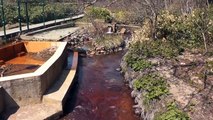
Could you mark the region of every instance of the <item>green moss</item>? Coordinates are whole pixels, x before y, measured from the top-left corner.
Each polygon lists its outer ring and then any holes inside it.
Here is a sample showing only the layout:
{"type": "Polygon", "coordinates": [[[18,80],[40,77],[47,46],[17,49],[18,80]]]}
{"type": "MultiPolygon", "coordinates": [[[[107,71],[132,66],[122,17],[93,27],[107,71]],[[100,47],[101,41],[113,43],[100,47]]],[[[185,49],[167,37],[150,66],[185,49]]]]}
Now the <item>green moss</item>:
{"type": "Polygon", "coordinates": [[[185,113],[179,109],[178,108],[177,106],[174,102],[169,104],[168,103],[166,112],[163,113],[155,118],[155,120],[190,120],[189,116],[185,113]]]}
{"type": "Polygon", "coordinates": [[[144,92],[143,97],[145,97],[144,103],[147,104],[151,103],[149,102],[155,99],[160,99],[160,97],[169,93],[169,90],[168,92],[166,81],[161,77],[155,74],[150,74],[152,73],[145,75],[142,77],[136,80],[133,85],[134,85],[134,88],[139,90],[143,90],[145,93],[144,92]]]}

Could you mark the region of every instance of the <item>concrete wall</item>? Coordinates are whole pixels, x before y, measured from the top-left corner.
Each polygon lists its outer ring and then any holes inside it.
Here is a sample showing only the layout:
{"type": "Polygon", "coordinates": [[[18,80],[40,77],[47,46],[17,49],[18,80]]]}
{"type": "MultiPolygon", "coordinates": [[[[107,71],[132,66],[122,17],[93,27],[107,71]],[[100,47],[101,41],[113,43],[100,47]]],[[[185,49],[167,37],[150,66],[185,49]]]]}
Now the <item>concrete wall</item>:
{"type": "Polygon", "coordinates": [[[67,55],[65,50],[62,55],[50,66],[50,68],[45,71],[45,73],[40,76],[41,82],[41,91],[43,95],[51,85],[52,86],[55,81],[60,75],[64,67],[64,65],[66,61],[67,55]]]}
{"type": "Polygon", "coordinates": [[[0,85],[0,113],[3,112],[4,108],[4,98],[3,100],[4,97],[3,96],[2,87],[0,85]]]}
{"type": "Polygon", "coordinates": [[[41,99],[41,92],[40,88],[41,84],[39,77],[27,77],[25,78],[21,78],[13,80],[4,81],[0,81],[0,84],[4,89],[7,95],[8,95],[6,99],[6,97],[4,97],[8,103],[7,106],[8,108],[13,107],[27,105],[33,103],[39,103],[41,99]],[[10,99],[11,102],[10,103],[8,99],[10,99]]]}
{"type": "Polygon", "coordinates": [[[31,42],[33,41],[27,42],[28,41],[24,42],[24,44],[28,52],[38,52],[51,47],[53,45],[49,42],[31,42]]]}
{"type": "Polygon", "coordinates": [[[17,57],[17,54],[21,52],[26,52],[26,50],[23,42],[21,42],[14,44],[10,45],[0,48],[0,60],[7,61],[16,57],[17,57]]]}
{"type": "Polygon", "coordinates": [[[38,41],[24,41],[24,45],[28,53],[29,52],[39,52],[46,49],[54,46],[58,46],[58,47],[63,44],[65,44],[65,42],[52,42],[38,41]]]}
{"type": "Polygon", "coordinates": [[[58,76],[59,76],[64,64],[66,60],[66,50],[65,50],[67,43],[63,42],[61,43],[52,43],[49,45],[53,46],[57,44],[58,48],[53,56],[39,68],[33,73],[29,73],[25,74],[10,76],[0,78],[0,86],[2,86],[10,99],[10,102],[7,103],[7,107],[12,107],[23,106],[28,105],[34,103],[40,103],[42,99],[42,96],[46,91],[54,82],[58,76]]]}

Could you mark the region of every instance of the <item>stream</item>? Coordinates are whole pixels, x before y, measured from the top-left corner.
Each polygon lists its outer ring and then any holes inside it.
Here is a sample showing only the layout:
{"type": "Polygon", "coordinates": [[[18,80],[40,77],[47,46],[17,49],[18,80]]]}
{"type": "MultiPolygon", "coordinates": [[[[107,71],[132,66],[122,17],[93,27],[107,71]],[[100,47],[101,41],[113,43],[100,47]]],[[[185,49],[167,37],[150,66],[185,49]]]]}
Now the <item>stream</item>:
{"type": "Polygon", "coordinates": [[[140,120],[134,113],[133,107],[134,103],[130,95],[131,90],[125,85],[123,76],[115,69],[119,67],[121,59],[125,52],[120,52],[109,55],[89,57],[80,57],[79,59],[78,74],[76,78],[75,82],[72,86],[70,91],[66,102],[64,108],[64,116],[59,120],[140,120]]]}

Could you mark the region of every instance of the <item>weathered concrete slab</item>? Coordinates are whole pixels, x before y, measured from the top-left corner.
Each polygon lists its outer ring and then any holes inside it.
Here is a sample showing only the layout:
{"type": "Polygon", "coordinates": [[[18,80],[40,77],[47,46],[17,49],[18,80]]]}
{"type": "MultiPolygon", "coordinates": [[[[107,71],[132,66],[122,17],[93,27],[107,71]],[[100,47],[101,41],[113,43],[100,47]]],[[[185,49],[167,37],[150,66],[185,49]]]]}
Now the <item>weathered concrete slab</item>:
{"type": "MultiPolygon", "coordinates": [[[[27,38],[31,40],[44,40],[53,41],[57,41],[67,36],[80,29],[80,27],[68,27],[70,28],[65,28],[53,30],[48,31],[44,32],[31,35],[28,35],[27,38]]],[[[22,37],[22,39],[26,39],[24,38],[22,37]]]]}

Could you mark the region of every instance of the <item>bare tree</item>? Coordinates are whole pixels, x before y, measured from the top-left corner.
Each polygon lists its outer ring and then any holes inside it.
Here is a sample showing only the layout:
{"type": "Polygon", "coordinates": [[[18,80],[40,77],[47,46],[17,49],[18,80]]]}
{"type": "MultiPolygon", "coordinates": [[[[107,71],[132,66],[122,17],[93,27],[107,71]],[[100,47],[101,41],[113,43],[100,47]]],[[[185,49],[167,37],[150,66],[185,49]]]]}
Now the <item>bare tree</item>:
{"type": "Polygon", "coordinates": [[[156,39],[156,33],[157,21],[160,10],[163,9],[165,4],[168,4],[166,3],[167,1],[165,0],[164,2],[161,0],[134,0],[141,6],[136,6],[137,11],[145,11],[142,13],[142,17],[143,15],[145,19],[146,18],[150,20],[151,25],[150,29],[151,27],[151,37],[154,39],[156,39]]]}

